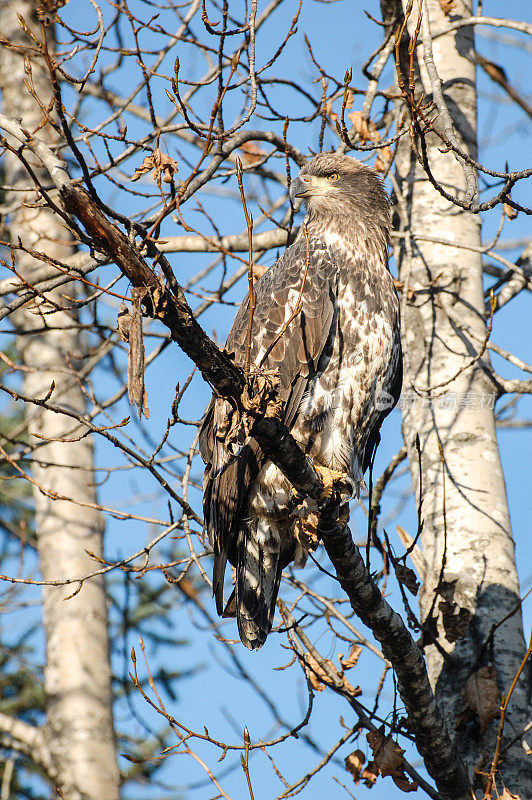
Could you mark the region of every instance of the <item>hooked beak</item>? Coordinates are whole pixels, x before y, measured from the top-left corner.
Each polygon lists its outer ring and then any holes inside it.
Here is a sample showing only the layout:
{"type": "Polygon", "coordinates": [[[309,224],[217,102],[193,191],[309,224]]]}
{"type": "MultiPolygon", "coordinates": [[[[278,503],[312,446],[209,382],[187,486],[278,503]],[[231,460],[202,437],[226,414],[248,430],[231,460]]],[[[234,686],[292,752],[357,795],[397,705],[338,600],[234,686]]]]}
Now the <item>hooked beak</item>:
{"type": "Polygon", "coordinates": [[[327,180],[316,176],[311,175],[302,177],[298,176],[291,182],[290,191],[290,198],[295,209],[299,210],[302,202],[312,196],[323,195],[330,192],[331,186],[327,180]]]}
{"type": "Polygon", "coordinates": [[[309,184],[305,183],[299,176],[292,180],[290,187],[290,196],[291,202],[297,212],[300,208],[302,203],[305,196],[305,192],[309,184]]]}

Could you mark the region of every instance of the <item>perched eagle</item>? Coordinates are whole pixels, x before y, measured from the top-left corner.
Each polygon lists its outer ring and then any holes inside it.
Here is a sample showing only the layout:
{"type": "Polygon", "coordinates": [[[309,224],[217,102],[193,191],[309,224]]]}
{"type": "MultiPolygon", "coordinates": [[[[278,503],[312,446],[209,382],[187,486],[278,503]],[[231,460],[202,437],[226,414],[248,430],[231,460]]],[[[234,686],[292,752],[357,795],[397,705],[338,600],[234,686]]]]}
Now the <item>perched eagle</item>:
{"type": "MultiPolygon", "coordinates": [[[[250,358],[251,374],[277,374],[284,422],[318,469],[344,473],[359,487],[373,454],[382,422],[395,405],[401,391],[402,373],[398,298],[387,266],[390,223],[388,199],[377,172],[348,156],[323,153],[309,161],[291,185],[291,198],[306,202],[307,216],[297,239],[255,285],[256,303],[252,321],[250,358]]],[[[207,530],[214,549],[213,589],[219,615],[236,616],[241,640],[249,649],[260,649],[271,629],[282,570],[292,561],[302,567],[308,553],[296,531],[293,490],[284,475],[265,456],[240,419],[239,412],[230,402],[215,396],[208,406],[200,435],[200,452],[206,464],[204,483],[204,510],[207,530]],[[224,610],[223,585],[227,559],[236,569],[235,588],[224,610]]],[[[248,295],[240,306],[225,346],[238,364],[245,365],[250,311],[248,295]]]]}

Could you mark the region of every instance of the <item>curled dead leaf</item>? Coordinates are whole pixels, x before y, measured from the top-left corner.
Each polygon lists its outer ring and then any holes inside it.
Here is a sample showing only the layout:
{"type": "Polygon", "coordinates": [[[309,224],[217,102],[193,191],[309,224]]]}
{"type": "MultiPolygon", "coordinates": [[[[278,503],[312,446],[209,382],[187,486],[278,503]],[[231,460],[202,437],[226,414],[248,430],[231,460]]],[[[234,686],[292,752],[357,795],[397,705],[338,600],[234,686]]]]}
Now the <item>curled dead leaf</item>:
{"type": "MultiPolygon", "coordinates": [[[[332,110],[332,101],[330,100],[325,103],[325,112],[331,121],[337,123],[341,114],[332,110]]],[[[345,108],[348,109],[352,108],[354,101],[354,93],[348,88],[346,97],[345,108]]],[[[348,114],[348,118],[350,119],[352,115],[348,114]]],[[[342,102],[343,104],[343,97],[342,102]]]]}
{"type": "Polygon", "coordinates": [[[365,768],[363,768],[366,758],[362,750],[357,750],[346,757],[345,764],[346,770],[353,775],[353,779],[356,786],[362,780],[369,789],[375,784],[379,771],[374,761],[369,761],[365,768]]]}
{"type": "Polygon", "coordinates": [[[149,418],[148,400],[144,382],[145,350],[143,341],[142,316],[140,308],[140,299],[137,292],[133,290],[133,308],[130,312],[123,303],[119,311],[117,324],[121,337],[128,342],[127,381],[129,402],[137,406],[139,419],[143,416],[149,418]]]}
{"type": "Polygon", "coordinates": [[[268,267],[264,265],[253,263],[252,268],[254,281],[259,280],[265,273],[268,269],[268,267]]]}
{"type": "Polygon", "coordinates": [[[402,767],[404,760],[403,756],[405,751],[401,748],[389,736],[385,736],[380,730],[376,731],[369,731],[366,736],[368,742],[373,752],[375,762],[383,776],[392,776],[402,771],[402,767]]]}
{"type": "MultiPolygon", "coordinates": [[[[381,141],[381,137],[373,122],[363,115],[362,111],[354,111],[347,115],[360,139],[362,143],[370,141],[377,143],[381,141]]],[[[379,172],[385,172],[389,167],[393,157],[391,149],[388,145],[378,150],[374,165],[374,169],[379,172]]]]}
{"type": "Polygon", "coordinates": [[[158,147],[153,152],[145,157],[141,165],[135,171],[131,178],[132,181],[137,181],[142,175],[153,171],[155,180],[159,183],[162,175],[162,181],[166,183],[171,183],[173,179],[173,175],[178,172],[178,166],[175,160],[162,152],[158,147]]]}
{"type": "Polygon", "coordinates": [[[338,119],[338,114],[332,110],[332,102],[328,100],[325,104],[325,109],[326,115],[332,120],[330,121],[336,122],[338,119]]]}
{"type": "Polygon", "coordinates": [[[420,585],[415,573],[413,570],[400,562],[396,562],[394,565],[395,573],[398,581],[408,589],[414,596],[417,595],[420,585]]]}
{"type": "Polygon", "coordinates": [[[343,675],[344,688],[351,697],[359,697],[362,693],[360,686],[353,686],[343,675]]]}
{"type": "Polygon", "coordinates": [[[361,111],[354,111],[347,115],[360,138],[362,142],[371,141],[379,141],[380,137],[373,123],[364,116],[361,111]]]}
{"type": "Polygon", "coordinates": [[[55,17],[59,8],[64,6],[69,0],[40,0],[37,4],[37,17],[46,25],[50,25],[55,21],[55,17]]]}
{"type": "Polygon", "coordinates": [[[366,759],[365,755],[362,750],[357,750],[345,757],[345,765],[346,769],[353,777],[355,784],[359,783],[361,771],[366,759]]]}
{"type": "MultiPolygon", "coordinates": [[[[314,657],[307,651],[305,654],[306,670],[310,683],[315,691],[324,691],[325,686],[329,684],[329,679],[326,672],[314,657]]],[[[334,664],[328,659],[324,661],[334,670],[335,670],[334,664]]]]}
{"type": "MultiPolygon", "coordinates": [[[[352,90],[351,89],[347,89],[345,108],[348,109],[352,108],[354,101],[354,94],[352,90]]],[[[351,75],[349,73],[349,77],[346,73],[346,78],[351,79],[351,75]]]]}
{"type": "Polygon", "coordinates": [[[503,206],[503,210],[506,217],[511,221],[515,219],[518,215],[518,211],[510,205],[504,201],[503,206]]]}
{"type": "Polygon", "coordinates": [[[117,328],[120,338],[125,342],[129,342],[129,330],[131,325],[132,315],[125,303],[123,301],[119,308],[117,320],[117,328]]]}
{"type": "MultiPolygon", "coordinates": [[[[401,526],[397,525],[397,530],[403,544],[408,547],[412,541],[412,539],[410,536],[401,526]]],[[[405,286],[404,282],[397,279],[393,278],[393,282],[395,287],[398,292],[402,292],[405,286]]],[[[412,301],[416,296],[414,288],[408,285],[407,290],[407,297],[408,301],[412,301]]]]}
{"type": "Polygon", "coordinates": [[[376,761],[370,760],[361,775],[361,779],[365,782],[364,783],[368,788],[372,788],[376,781],[379,773],[378,767],[375,762],[376,761]]]}
{"type": "Polygon", "coordinates": [[[379,149],[377,157],[373,166],[376,171],[381,172],[385,172],[389,167],[392,160],[392,152],[390,147],[388,146],[379,149]]]}
{"type": "Polygon", "coordinates": [[[342,653],[338,654],[339,661],[342,668],[344,670],[350,669],[356,665],[360,656],[362,652],[362,647],[357,644],[352,644],[349,654],[345,659],[342,653]]]}

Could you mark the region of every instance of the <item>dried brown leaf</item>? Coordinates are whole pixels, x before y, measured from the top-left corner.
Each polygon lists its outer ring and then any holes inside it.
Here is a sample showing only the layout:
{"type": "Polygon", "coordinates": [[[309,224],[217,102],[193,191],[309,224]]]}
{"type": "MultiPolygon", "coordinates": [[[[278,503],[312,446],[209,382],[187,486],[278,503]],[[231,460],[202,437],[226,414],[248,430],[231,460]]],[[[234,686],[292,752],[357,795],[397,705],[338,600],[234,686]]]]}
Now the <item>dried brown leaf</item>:
{"type": "Polygon", "coordinates": [[[319,543],[319,537],[317,532],[319,520],[319,512],[316,502],[311,499],[307,498],[295,509],[294,514],[295,519],[293,523],[292,530],[295,537],[301,546],[307,551],[316,549],[319,543]]]}
{"type": "Polygon", "coordinates": [[[158,183],[161,179],[166,183],[171,183],[174,175],[178,170],[177,162],[174,159],[160,151],[157,147],[153,152],[145,157],[141,165],[135,171],[131,178],[132,181],[137,181],[142,175],[154,171],[154,178],[158,183]]]}
{"type": "Polygon", "coordinates": [[[465,637],[468,631],[471,618],[471,612],[465,608],[460,608],[453,602],[446,599],[439,602],[439,609],[442,614],[442,621],[446,639],[451,643],[465,637]]]}
{"type": "Polygon", "coordinates": [[[331,101],[327,101],[325,105],[325,111],[328,117],[334,122],[338,121],[338,114],[332,111],[332,103],[331,101]]]}
{"type": "Polygon", "coordinates": [[[373,752],[375,763],[383,776],[393,776],[401,773],[404,760],[403,755],[405,751],[396,744],[390,736],[386,736],[380,731],[369,731],[366,736],[368,742],[373,752]]]}
{"type": "Polygon", "coordinates": [[[268,267],[264,265],[254,263],[252,266],[253,276],[254,282],[258,281],[265,273],[268,269],[268,267]]]}
{"type": "Polygon", "coordinates": [[[164,285],[160,282],[157,286],[150,290],[150,294],[153,306],[156,313],[160,315],[165,310],[166,302],[166,293],[164,285]]]}
{"type": "Polygon", "coordinates": [[[342,669],[346,670],[351,668],[356,665],[361,654],[363,648],[357,644],[352,644],[349,654],[345,659],[342,653],[338,654],[339,661],[341,665],[342,669]]]}
{"type": "Polygon", "coordinates": [[[481,733],[485,731],[493,719],[499,714],[500,708],[500,696],[496,678],[497,674],[495,667],[492,665],[482,667],[471,675],[467,682],[464,692],[464,696],[466,708],[474,712],[479,717],[481,733]]]}
{"type": "Polygon", "coordinates": [[[394,566],[396,576],[399,582],[402,584],[415,596],[418,592],[420,584],[413,570],[402,563],[396,562],[394,566]]]}
{"type": "MultiPolygon", "coordinates": [[[[307,651],[305,654],[305,660],[307,667],[306,671],[311,684],[315,691],[324,691],[325,686],[329,684],[329,679],[326,672],[314,657],[307,651]]],[[[328,659],[324,661],[334,670],[335,670],[334,664],[328,659]]]]}
{"type": "Polygon", "coordinates": [[[144,361],[145,355],[142,326],[142,316],[139,303],[135,303],[132,312],[129,312],[128,339],[129,347],[128,351],[127,374],[128,396],[129,402],[137,406],[140,420],[144,412],[144,417],[149,418],[147,395],[144,384],[144,361]]]}
{"type": "Polygon", "coordinates": [[[505,215],[510,221],[515,219],[518,215],[518,211],[510,205],[504,201],[503,206],[503,210],[505,215]]]}
{"type": "Polygon", "coordinates": [[[521,800],[521,796],[512,793],[505,787],[504,786],[503,792],[500,796],[499,800],[521,800]]]}
{"type": "Polygon", "coordinates": [[[347,115],[360,138],[362,142],[371,141],[379,141],[379,135],[375,129],[374,124],[363,115],[361,111],[354,111],[347,115]]]}
{"type": "Polygon", "coordinates": [[[374,169],[379,172],[384,172],[388,169],[390,164],[392,160],[392,152],[390,147],[388,146],[379,149],[377,157],[374,164],[374,169]]]}
{"type": "Polygon", "coordinates": [[[317,514],[311,513],[304,519],[300,519],[296,520],[293,526],[293,534],[300,545],[307,551],[315,551],[319,542],[319,538],[317,532],[317,528],[319,521],[319,517],[317,514]]]}
{"type": "Polygon", "coordinates": [[[439,0],[439,3],[442,10],[448,16],[453,9],[454,7],[454,0],[439,0]]]}
{"type": "Polygon", "coordinates": [[[59,8],[64,6],[69,0],[40,0],[37,4],[37,16],[46,26],[54,22],[55,17],[59,8]]]}
{"type": "Polygon", "coordinates": [[[252,165],[261,161],[266,154],[266,151],[253,141],[246,142],[239,148],[244,154],[242,159],[245,164],[252,165]]]}
{"type": "Polygon", "coordinates": [[[406,774],[401,777],[396,776],[392,778],[396,786],[402,791],[406,793],[413,792],[417,791],[418,787],[417,782],[409,779],[406,774]]]}
{"type": "Polygon", "coordinates": [[[418,787],[417,783],[410,781],[404,771],[404,751],[390,736],[386,736],[380,731],[369,731],[366,736],[368,742],[373,752],[374,758],[373,763],[383,777],[388,776],[392,777],[394,782],[402,791],[407,792],[415,791],[418,787]]]}
{"type": "Polygon", "coordinates": [[[356,686],[356,687],[349,683],[349,681],[343,676],[344,687],[348,694],[353,697],[359,697],[362,693],[360,686],[356,686]]]}
{"type": "MultiPolygon", "coordinates": [[[[401,526],[397,525],[397,531],[405,547],[409,547],[412,541],[412,539],[408,533],[401,526]]],[[[408,285],[407,292],[407,297],[408,301],[412,301],[416,296],[414,288],[408,285]]],[[[404,288],[404,282],[394,278],[392,278],[395,287],[398,291],[402,292],[404,288]]]]}
{"type": "MultiPolygon", "coordinates": [[[[341,129],[340,128],[338,121],[340,117],[340,113],[336,113],[336,112],[332,110],[332,101],[328,100],[325,104],[325,110],[326,114],[332,122],[337,123],[337,129],[341,129]]],[[[345,109],[349,109],[352,108],[354,101],[354,94],[350,88],[347,92],[347,96],[345,105],[345,109]]],[[[348,119],[352,115],[348,114],[348,119]]]]}
{"type": "Polygon", "coordinates": [[[364,782],[364,783],[368,788],[372,788],[375,783],[379,773],[378,767],[373,760],[369,761],[367,765],[361,774],[361,778],[364,782]]]}
{"type": "Polygon", "coordinates": [[[353,777],[354,782],[358,785],[360,778],[361,771],[366,759],[365,755],[362,750],[357,750],[345,757],[345,765],[346,769],[353,777]]]}
{"type": "Polygon", "coordinates": [[[177,582],[178,588],[182,591],[185,596],[193,600],[197,598],[197,592],[192,582],[188,578],[184,577],[177,582]]]}

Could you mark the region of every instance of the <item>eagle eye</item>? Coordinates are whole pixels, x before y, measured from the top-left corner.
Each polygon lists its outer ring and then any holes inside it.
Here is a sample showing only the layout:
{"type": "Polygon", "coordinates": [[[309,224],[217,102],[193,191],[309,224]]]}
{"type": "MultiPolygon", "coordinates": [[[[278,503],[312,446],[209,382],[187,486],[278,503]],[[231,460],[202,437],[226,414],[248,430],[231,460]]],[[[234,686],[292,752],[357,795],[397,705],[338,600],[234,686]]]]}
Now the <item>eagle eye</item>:
{"type": "Polygon", "coordinates": [[[334,172],[326,176],[326,179],[332,182],[335,182],[339,180],[339,176],[340,177],[338,172],[334,172]]]}

